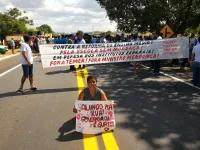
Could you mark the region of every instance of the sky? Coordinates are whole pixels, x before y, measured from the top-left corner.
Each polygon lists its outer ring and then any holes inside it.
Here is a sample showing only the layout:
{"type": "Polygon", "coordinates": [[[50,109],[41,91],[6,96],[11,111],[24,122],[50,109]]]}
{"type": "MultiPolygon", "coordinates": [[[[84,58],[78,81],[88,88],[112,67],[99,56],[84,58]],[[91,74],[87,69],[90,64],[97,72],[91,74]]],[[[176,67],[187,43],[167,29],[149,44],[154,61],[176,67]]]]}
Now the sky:
{"type": "Polygon", "coordinates": [[[105,9],[100,7],[96,0],[0,0],[0,12],[4,12],[9,9],[12,8],[16,7],[22,11],[26,11],[26,16],[27,16],[34,21],[34,27],[37,27],[43,24],[47,24],[50,25],[55,32],[63,32],[67,33],[74,32],[81,30],[85,32],[98,31],[106,31],[110,30],[112,31],[116,31],[116,23],[110,21],[106,14],[106,10],[105,9]]]}

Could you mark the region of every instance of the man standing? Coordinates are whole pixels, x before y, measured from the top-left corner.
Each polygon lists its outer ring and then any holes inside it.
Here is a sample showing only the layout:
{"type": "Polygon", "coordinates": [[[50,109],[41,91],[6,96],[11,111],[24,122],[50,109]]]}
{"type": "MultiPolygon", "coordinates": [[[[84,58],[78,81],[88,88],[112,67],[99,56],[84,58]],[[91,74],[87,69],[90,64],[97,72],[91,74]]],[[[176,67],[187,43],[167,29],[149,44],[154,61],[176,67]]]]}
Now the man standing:
{"type": "Polygon", "coordinates": [[[19,89],[18,92],[23,92],[23,87],[27,77],[28,79],[29,77],[30,86],[30,90],[37,90],[37,89],[33,84],[33,58],[31,49],[29,45],[31,42],[31,37],[29,35],[25,35],[24,38],[24,42],[26,43],[22,43],[20,48],[21,56],[21,60],[23,72],[23,75],[21,79],[21,84],[19,89]]]}
{"type": "Polygon", "coordinates": [[[198,37],[198,44],[194,47],[192,52],[191,63],[193,67],[193,82],[194,86],[196,86],[200,87],[199,81],[200,71],[200,37],[198,37]]]}
{"type": "Polygon", "coordinates": [[[10,45],[12,50],[12,54],[14,54],[15,44],[14,40],[15,39],[11,38],[10,45]]]}
{"type": "MultiPolygon", "coordinates": [[[[67,42],[67,44],[74,44],[74,35],[72,34],[70,34],[68,38],[69,38],[67,42]]],[[[75,70],[75,66],[74,65],[70,65],[70,70],[73,70],[71,71],[75,70]]]]}
{"type": "MultiPolygon", "coordinates": [[[[160,60],[152,60],[151,63],[152,61],[153,73],[155,75],[159,75],[160,73],[160,60]]],[[[162,40],[162,34],[158,32],[157,33],[153,33],[153,40],[162,40]]]]}
{"type": "MultiPolygon", "coordinates": [[[[77,36],[76,43],[74,44],[86,44],[86,43],[83,37],[83,33],[79,32],[78,31],[77,36]]],[[[79,69],[81,69],[81,65],[79,65],[79,69]]],[[[84,64],[82,68],[85,68],[85,66],[84,64]]]]}

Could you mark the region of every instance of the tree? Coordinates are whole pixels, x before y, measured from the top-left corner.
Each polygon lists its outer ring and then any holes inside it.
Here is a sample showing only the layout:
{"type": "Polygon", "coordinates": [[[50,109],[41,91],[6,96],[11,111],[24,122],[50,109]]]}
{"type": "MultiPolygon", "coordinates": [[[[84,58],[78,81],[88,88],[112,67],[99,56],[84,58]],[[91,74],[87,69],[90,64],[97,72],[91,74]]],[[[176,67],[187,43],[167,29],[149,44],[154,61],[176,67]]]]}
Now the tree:
{"type": "Polygon", "coordinates": [[[83,35],[85,33],[81,30],[78,30],[76,34],[79,34],[83,35]]]}
{"type": "Polygon", "coordinates": [[[36,32],[39,31],[35,28],[29,28],[28,27],[27,32],[36,32]]]}
{"type": "Polygon", "coordinates": [[[112,35],[112,31],[107,31],[106,34],[108,35],[112,35]]]}
{"type": "Polygon", "coordinates": [[[25,33],[27,29],[25,24],[20,22],[20,21],[14,19],[4,14],[0,14],[0,35],[1,37],[5,37],[6,35],[19,34],[25,33]]]}
{"type": "Polygon", "coordinates": [[[117,0],[96,0],[107,12],[108,17],[112,21],[117,21],[117,29],[127,32],[131,32],[135,28],[142,32],[150,30],[151,31],[158,31],[166,24],[170,25],[176,33],[183,33],[185,29],[190,27],[195,29],[199,24],[198,18],[200,18],[199,0],[155,0],[117,0]]]}
{"type": "Polygon", "coordinates": [[[45,24],[42,25],[38,27],[36,27],[36,29],[45,33],[53,33],[52,29],[49,25],[45,24]]]}
{"type": "Polygon", "coordinates": [[[4,13],[0,13],[0,36],[4,38],[6,37],[4,36],[15,34],[21,34],[25,33],[27,29],[26,24],[33,24],[33,21],[28,19],[28,17],[21,17],[22,13],[16,8],[12,8],[14,9],[11,9],[4,13]]]}
{"type": "MultiPolygon", "coordinates": [[[[30,19],[26,16],[22,17],[22,13],[19,9],[15,8],[11,8],[13,9],[9,9],[8,12],[4,13],[14,19],[19,21],[25,24],[32,25],[33,25],[33,20],[28,20],[30,19]]],[[[23,13],[25,14],[27,12],[24,11],[23,13]]]]}

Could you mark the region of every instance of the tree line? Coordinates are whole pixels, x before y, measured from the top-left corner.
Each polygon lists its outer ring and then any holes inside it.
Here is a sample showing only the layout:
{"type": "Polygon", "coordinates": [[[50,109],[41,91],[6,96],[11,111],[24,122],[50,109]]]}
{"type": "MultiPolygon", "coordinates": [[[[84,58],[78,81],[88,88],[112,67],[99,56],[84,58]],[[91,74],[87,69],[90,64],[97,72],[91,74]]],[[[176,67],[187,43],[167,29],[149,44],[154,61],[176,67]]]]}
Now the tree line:
{"type": "Polygon", "coordinates": [[[22,14],[26,14],[26,11],[22,12],[18,9],[17,8],[13,8],[3,13],[0,13],[0,36],[1,38],[5,38],[5,36],[10,35],[19,34],[30,33],[39,31],[47,33],[53,33],[52,29],[49,25],[45,24],[42,25],[38,27],[34,28],[27,28],[27,25],[33,26],[34,24],[33,20],[30,19],[26,16],[22,14]]]}
{"type": "Polygon", "coordinates": [[[139,32],[152,31],[159,31],[166,23],[174,30],[176,34],[180,33],[184,33],[186,29],[190,30],[195,31],[200,24],[199,20],[200,16],[199,0],[96,0],[100,5],[103,9],[104,7],[110,20],[117,22],[117,29],[127,32],[131,32],[135,27],[139,32]]]}

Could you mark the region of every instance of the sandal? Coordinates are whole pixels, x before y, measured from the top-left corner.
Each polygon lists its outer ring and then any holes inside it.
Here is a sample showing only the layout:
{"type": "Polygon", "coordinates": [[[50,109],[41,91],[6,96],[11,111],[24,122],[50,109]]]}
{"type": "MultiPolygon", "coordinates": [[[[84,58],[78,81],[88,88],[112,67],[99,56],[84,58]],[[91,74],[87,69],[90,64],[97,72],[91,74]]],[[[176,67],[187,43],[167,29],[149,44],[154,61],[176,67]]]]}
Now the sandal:
{"type": "Polygon", "coordinates": [[[32,88],[29,89],[33,91],[37,90],[37,88],[36,87],[32,87],[32,88]]]}
{"type": "Polygon", "coordinates": [[[17,92],[23,92],[23,89],[18,89],[17,92]]]}

